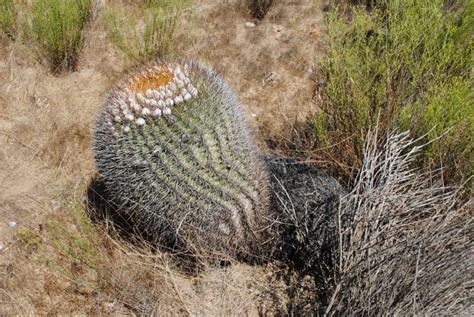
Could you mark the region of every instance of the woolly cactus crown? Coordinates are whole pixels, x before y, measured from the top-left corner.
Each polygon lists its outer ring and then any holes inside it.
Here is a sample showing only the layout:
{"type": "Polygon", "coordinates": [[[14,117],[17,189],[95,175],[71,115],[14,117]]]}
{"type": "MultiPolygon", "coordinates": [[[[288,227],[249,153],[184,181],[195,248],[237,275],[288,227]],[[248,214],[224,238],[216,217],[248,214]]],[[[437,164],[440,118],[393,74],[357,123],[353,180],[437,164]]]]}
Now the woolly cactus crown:
{"type": "Polygon", "coordinates": [[[154,62],[121,83],[110,93],[99,114],[95,125],[93,148],[99,174],[104,180],[108,190],[121,206],[121,211],[140,229],[159,243],[175,249],[195,247],[216,254],[255,253],[265,238],[264,228],[268,228],[268,212],[269,206],[267,173],[259,153],[247,129],[237,98],[230,88],[216,73],[194,62],[181,61],[172,63],[154,62]]]}
{"type": "Polygon", "coordinates": [[[157,118],[163,115],[171,115],[171,108],[197,97],[198,91],[189,80],[190,67],[189,64],[176,64],[172,63],[161,65],[157,64],[151,65],[143,71],[132,77],[119,88],[109,97],[109,101],[106,106],[111,118],[106,123],[109,127],[110,131],[115,131],[116,128],[120,128],[126,133],[130,131],[132,127],[139,127],[147,124],[147,118],[150,118],[148,124],[156,123],[152,118],[157,118]]]}

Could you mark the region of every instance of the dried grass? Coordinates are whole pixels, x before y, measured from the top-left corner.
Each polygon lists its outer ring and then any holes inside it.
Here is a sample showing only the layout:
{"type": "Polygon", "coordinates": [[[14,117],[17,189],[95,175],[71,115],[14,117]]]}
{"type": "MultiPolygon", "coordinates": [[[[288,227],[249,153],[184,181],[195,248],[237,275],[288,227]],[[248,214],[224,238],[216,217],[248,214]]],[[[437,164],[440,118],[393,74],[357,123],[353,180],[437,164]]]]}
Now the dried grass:
{"type": "Polygon", "coordinates": [[[276,1],[265,18],[254,28],[245,27],[250,18],[242,6],[246,1],[227,0],[217,3],[207,0],[199,0],[195,6],[195,18],[189,32],[194,35],[196,40],[183,47],[182,53],[197,60],[211,64],[228,82],[236,90],[251,126],[256,132],[256,138],[276,136],[284,127],[283,117],[301,120],[318,109],[318,101],[313,98],[314,86],[311,76],[315,66],[314,56],[321,56],[324,45],[324,34],[320,28],[323,18],[321,12],[314,10],[313,0],[285,1],[276,1]]]}
{"type": "Polygon", "coordinates": [[[453,188],[448,188],[436,181],[438,172],[430,175],[424,175],[410,168],[424,146],[418,144],[417,140],[411,140],[408,133],[392,133],[381,146],[379,136],[375,133],[369,133],[365,147],[363,164],[353,191],[341,200],[339,212],[339,262],[334,289],[324,314],[331,315],[399,315],[411,314],[418,315],[451,315],[468,314],[472,308],[473,290],[471,253],[473,249],[472,202],[458,207],[458,192],[453,188]]]}
{"type": "Polygon", "coordinates": [[[109,243],[113,244],[118,253],[113,267],[108,267],[103,279],[107,282],[108,301],[121,305],[136,314],[143,315],[174,315],[178,314],[193,315],[228,315],[255,314],[260,309],[271,311],[275,309],[271,297],[277,293],[278,287],[269,287],[268,282],[272,275],[271,268],[260,268],[236,264],[226,267],[209,267],[197,275],[184,273],[177,265],[177,259],[172,255],[155,251],[149,248],[145,242],[132,245],[115,235],[108,238],[109,243]]]}
{"type": "MultiPolygon", "coordinates": [[[[283,313],[294,310],[296,299],[303,301],[303,295],[297,292],[289,293],[291,289],[297,289],[302,285],[298,277],[289,278],[286,270],[274,266],[256,267],[236,263],[226,267],[205,267],[196,275],[182,274],[181,259],[126,242],[100,225],[84,223],[83,196],[87,183],[95,172],[90,151],[90,128],[97,110],[114,81],[122,75],[125,65],[119,50],[107,38],[105,29],[98,19],[85,29],[85,42],[79,58],[78,71],[54,76],[45,68],[38,64],[27,43],[9,41],[4,36],[0,38],[0,158],[0,244],[5,247],[0,253],[0,314],[15,315],[54,314],[58,315],[137,314],[141,313],[213,315],[283,313]],[[10,228],[7,223],[10,219],[17,222],[16,228],[10,228]],[[96,262],[90,260],[92,254],[100,254],[96,262]],[[89,245],[85,252],[80,248],[89,245]],[[87,228],[92,228],[92,237],[87,228]]],[[[202,24],[191,30],[197,39],[182,54],[206,57],[211,64],[217,65],[243,94],[249,113],[258,112],[262,122],[270,122],[283,104],[287,104],[298,92],[282,96],[287,87],[305,86],[303,100],[310,96],[310,85],[288,66],[278,74],[284,79],[291,70],[290,80],[278,86],[281,99],[276,107],[277,95],[267,100],[261,95],[276,90],[269,84],[261,87],[261,76],[245,69],[245,65],[268,46],[278,48],[280,40],[275,37],[255,48],[241,49],[248,46],[249,39],[244,28],[245,18],[239,16],[229,22],[239,27],[240,37],[233,39],[230,47],[226,44],[234,31],[210,27],[214,22],[210,17],[218,5],[211,1],[206,1],[197,13],[202,24]],[[249,82],[256,82],[260,89],[248,90],[249,82]],[[242,58],[234,59],[238,50],[246,54],[242,58]],[[210,47],[216,47],[210,56],[207,52],[210,47]],[[259,100],[251,101],[257,95],[259,100]]],[[[258,61],[259,68],[269,70],[285,64],[285,51],[280,48],[270,62],[263,58],[258,61]]],[[[229,16],[217,14],[214,18],[222,23],[229,21],[229,16]]],[[[270,23],[264,26],[266,32],[273,35],[270,23]]],[[[292,48],[305,36],[291,41],[292,48]]],[[[297,52],[304,55],[310,44],[297,52]]],[[[310,19],[309,15],[304,17],[306,24],[310,19]]],[[[190,29],[188,24],[180,33],[190,29]]],[[[291,59],[292,65],[296,63],[296,57],[291,59]]]]}

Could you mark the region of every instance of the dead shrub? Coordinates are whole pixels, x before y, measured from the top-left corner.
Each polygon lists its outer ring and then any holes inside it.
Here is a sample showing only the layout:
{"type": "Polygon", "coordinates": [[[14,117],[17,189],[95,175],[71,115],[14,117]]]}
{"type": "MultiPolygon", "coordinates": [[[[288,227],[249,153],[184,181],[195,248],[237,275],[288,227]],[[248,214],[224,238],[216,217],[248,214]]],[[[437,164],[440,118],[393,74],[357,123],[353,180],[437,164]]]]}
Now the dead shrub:
{"type": "Polygon", "coordinates": [[[381,146],[377,133],[369,133],[365,146],[363,163],[353,190],[341,200],[339,211],[338,255],[335,281],[332,287],[332,294],[328,299],[328,306],[320,308],[319,312],[329,316],[341,315],[457,315],[468,314],[469,304],[472,299],[472,281],[468,278],[472,272],[472,263],[469,255],[473,248],[472,205],[458,206],[458,193],[455,189],[442,186],[436,180],[436,175],[423,175],[409,167],[423,148],[406,133],[391,133],[381,146]]]}

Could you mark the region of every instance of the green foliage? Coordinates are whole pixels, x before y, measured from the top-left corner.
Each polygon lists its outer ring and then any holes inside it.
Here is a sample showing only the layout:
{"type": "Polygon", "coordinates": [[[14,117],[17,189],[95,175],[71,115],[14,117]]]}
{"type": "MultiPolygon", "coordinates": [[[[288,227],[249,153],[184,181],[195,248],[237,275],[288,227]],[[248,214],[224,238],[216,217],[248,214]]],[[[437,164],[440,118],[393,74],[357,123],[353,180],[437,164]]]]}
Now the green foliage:
{"type": "Polygon", "coordinates": [[[4,32],[10,39],[14,40],[16,36],[16,25],[14,5],[13,0],[0,0],[0,30],[4,32]]]}
{"type": "Polygon", "coordinates": [[[92,239],[94,235],[89,236],[87,233],[79,232],[77,228],[67,228],[62,222],[55,219],[51,219],[45,224],[45,228],[48,238],[49,244],[61,255],[68,258],[72,261],[78,261],[94,268],[98,255],[94,245],[93,244],[95,240],[92,239]]]}
{"type": "Polygon", "coordinates": [[[77,66],[78,56],[82,47],[84,39],[83,34],[83,29],[88,19],[92,1],[88,0],[67,1],[65,0],[36,0],[32,2],[31,13],[31,31],[33,38],[38,46],[40,56],[46,59],[50,67],[52,72],[56,73],[65,70],[75,70],[77,66]]]}
{"type": "Polygon", "coordinates": [[[24,247],[31,251],[35,251],[35,252],[40,248],[42,241],[41,242],[41,237],[33,232],[26,228],[20,228],[18,231],[18,236],[20,240],[24,247]]]}
{"type": "Polygon", "coordinates": [[[39,230],[24,228],[20,228],[17,234],[22,247],[40,258],[44,264],[49,266],[55,271],[71,279],[79,278],[77,272],[73,267],[65,266],[64,263],[73,263],[79,265],[95,270],[100,262],[100,255],[97,244],[98,238],[97,233],[85,211],[81,202],[74,200],[64,200],[66,217],[61,217],[65,215],[51,215],[47,216],[40,226],[39,230]]]}
{"type": "Polygon", "coordinates": [[[353,8],[348,19],[347,10],[338,10],[328,13],[326,21],[329,39],[329,60],[324,66],[327,83],[323,96],[324,119],[315,120],[318,141],[323,145],[331,144],[329,151],[331,156],[340,158],[344,165],[359,167],[366,132],[377,124],[382,134],[390,128],[409,129],[414,137],[423,137],[432,142],[418,162],[426,167],[435,168],[443,166],[448,181],[461,181],[473,174],[474,161],[473,148],[474,127],[473,122],[474,111],[473,102],[473,51],[474,3],[470,1],[456,1],[448,6],[443,0],[429,1],[404,1],[376,1],[369,12],[359,7],[353,8]],[[435,140],[447,130],[447,135],[441,139],[435,140]]]}
{"type": "Polygon", "coordinates": [[[166,0],[162,1],[150,0],[142,0],[139,12],[140,19],[137,19],[134,14],[122,7],[119,9],[110,7],[104,15],[104,22],[109,36],[114,43],[124,54],[129,61],[133,63],[141,63],[150,59],[156,56],[162,57],[171,54],[175,48],[175,34],[178,21],[184,10],[188,2],[187,0],[166,0]]]}

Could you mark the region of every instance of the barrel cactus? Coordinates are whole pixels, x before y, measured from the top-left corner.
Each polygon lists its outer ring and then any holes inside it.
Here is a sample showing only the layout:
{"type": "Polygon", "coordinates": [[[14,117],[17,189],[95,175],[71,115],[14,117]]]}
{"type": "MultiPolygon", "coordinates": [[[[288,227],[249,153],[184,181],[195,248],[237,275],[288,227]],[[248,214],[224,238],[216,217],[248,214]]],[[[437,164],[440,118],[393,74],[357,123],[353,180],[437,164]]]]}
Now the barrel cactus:
{"type": "Polygon", "coordinates": [[[110,195],[119,206],[119,212],[133,223],[135,227],[159,244],[173,250],[198,252],[206,256],[231,257],[242,254],[249,255],[259,253],[260,247],[267,242],[269,229],[271,225],[269,214],[269,188],[266,167],[246,125],[237,97],[229,86],[213,71],[195,62],[181,61],[166,63],[155,61],[124,80],[108,95],[98,115],[93,134],[93,151],[98,171],[110,195]]]}

